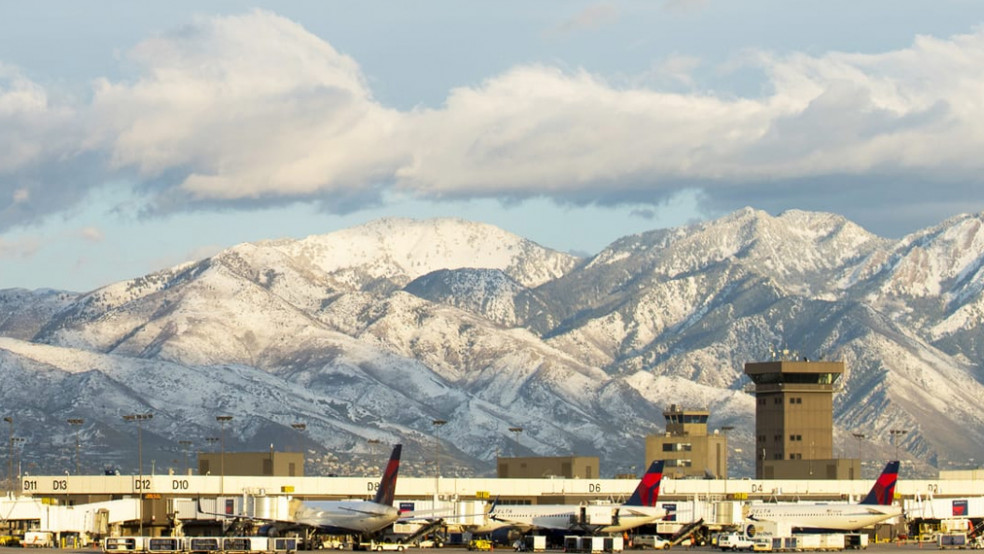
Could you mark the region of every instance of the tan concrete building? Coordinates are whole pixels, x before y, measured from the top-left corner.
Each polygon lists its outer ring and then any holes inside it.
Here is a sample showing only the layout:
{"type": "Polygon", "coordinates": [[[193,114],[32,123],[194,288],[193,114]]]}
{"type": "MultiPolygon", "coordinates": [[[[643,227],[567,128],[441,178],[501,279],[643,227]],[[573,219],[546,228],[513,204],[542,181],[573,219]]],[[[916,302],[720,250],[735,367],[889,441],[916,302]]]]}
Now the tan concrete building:
{"type": "Polygon", "coordinates": [[[745,364],[744,372],[753,380],[753,392],[756,398],[756,478],[771,479],[854,479],[860,468],[856,461],[835,459],[833,453],[833,394],[844,371],[844,362],[804,361],[776,361],[745,364]]]}
{"type": "Polygon", "coordinates": [[[703,477],[710,475],[719,478],[728,478],[727,453],[727,436],[717,430],[709,434],[707,427],[709,412],[705,409],[689,409],[672,405],[664,411],[666,433],[662,435],[652,435],[647,437],[645,450],[646,462],[644,469],[654,460],[664,460],[664,475],[671,478],[703,477]]]}
{"type": "Polygon", "coordinates": [[[199,453],[198,458],[198,475],[257,476],[304,476],[304,460],[303,453],[297,452],[226,452],[225,454],[219,453],[199,453]]]}
{"type": "Polygon", "coordinates": [[[536,478],[557,477],[587,479],[595,479],[600,477],[600,463],[598,457],[589,457],[570,456],[568,457],[533,457],[497,458],[497,477],[502,478],[536,478]]]}
{"type": "Polygon", "coordinates": [[[797,479],[821,479],[842,480],[847,479],[852,480],[861,478],[860,469],[860,460],[852,458],[835,459],[799,460],[764,460],[762,473],[773,476],[768,479],[786,480],[797,479]]]}

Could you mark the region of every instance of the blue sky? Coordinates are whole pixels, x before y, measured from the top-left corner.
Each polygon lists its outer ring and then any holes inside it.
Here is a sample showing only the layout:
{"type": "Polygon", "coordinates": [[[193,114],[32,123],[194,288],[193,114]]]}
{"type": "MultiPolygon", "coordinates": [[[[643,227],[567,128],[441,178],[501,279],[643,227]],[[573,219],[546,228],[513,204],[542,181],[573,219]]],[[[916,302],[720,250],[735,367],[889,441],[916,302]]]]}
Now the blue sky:
{"type": "Polygon", "coordinates": [[[712,218],[749,205],[775,214],[789,208],[836,212],[883,236],[897,237],[936,224],[957,213],[984,211],[984,27],[984,3],[968,1],[783,2],[747,0],[407,2],[319,1],[282,2],[0,2],[0,286],[84,291],[216,252],[240,242],[325,233],[381,217],[456,216],[494,224],[552,248],[592,254],[620,236],[712,218]]]}

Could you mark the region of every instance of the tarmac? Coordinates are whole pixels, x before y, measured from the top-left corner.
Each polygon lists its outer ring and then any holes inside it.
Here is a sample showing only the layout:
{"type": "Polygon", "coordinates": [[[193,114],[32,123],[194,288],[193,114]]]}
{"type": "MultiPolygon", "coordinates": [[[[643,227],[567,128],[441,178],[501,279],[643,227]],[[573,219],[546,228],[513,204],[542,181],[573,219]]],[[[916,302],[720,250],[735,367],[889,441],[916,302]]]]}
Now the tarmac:
{"type": "MultiPolygon", "coordinates": [[[[942,550],[934,543],[894,543],[887,543],[869,544],[867,551],[876,553],[934,551],[942,550]]],[[[471,554],[472,552],[463,547],[445,547],[440,549],[428,548],[408,548],[405,552],[417,552],[423,554],[471,554]]],[[[42,554],[52,553],[73,554],[92,554],[96,552],[101,554],[102,550],[98,548],[76,549],[30,548],[31,553],[42,554]]],[[[675,551],[681,554],[688,552],[721,552],[717,548],[709,546],[699,546],[691,547],[683,546],[670,549],[669,554],[675,551]]],[[[636,553],[641,554],[648,552],[654,553],[658,551],[646,549],[628,549],[623,552],[632,554],[636,553]]],[[[28,548],[16,547],[0,547],[0,552],[9,551],[26,552],[28,548]]],[[[504,552],[513,552],[513,548],[503,547],[494,550],[504,552]]],[[[313,554],[325,554],[329,551],[321,550],[309,551],[313,554]]],[[[544,552],[561,553],[562,549],[548,549],[544,552]]],[[[850,549],[843,552],[851,552],[850,549]]],[[[297,551],[301,553],[308,551],[297,551]]]]}

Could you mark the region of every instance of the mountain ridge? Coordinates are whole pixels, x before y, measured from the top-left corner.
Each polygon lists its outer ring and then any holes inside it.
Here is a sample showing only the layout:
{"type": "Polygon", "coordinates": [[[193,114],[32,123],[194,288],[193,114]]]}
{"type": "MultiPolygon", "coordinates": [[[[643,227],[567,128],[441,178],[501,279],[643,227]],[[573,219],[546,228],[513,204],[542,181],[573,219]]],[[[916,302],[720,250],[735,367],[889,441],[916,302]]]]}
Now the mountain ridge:
{"type": "MultiPolygon", "coordinates": [[[[65,433],[26,427],[30,419],[51,424],[67,414],[84,415],[93,442],[105,441],[104,465],[125,465],[133,433],[119,413],[143,408],[158,415],[146,425],[161,456],[173,456],[179,436],[203,440],[216,432],[215,414],[234,414],[232,448],[274,442],[304,446],[315,472],[363,467],[370,439],[406,442],[408,455],[426,475],[435,443],[440,440],[444,467],[462,474],[485,473],[496,455],[599,455],[606,474],[622,473],[642,464],[642,437],[662,428],[662,409],[671,403],[709,408],[712,428],[732,425],[731,440],[745,452],[754,452],[754,408],[741,367],[794,345],[797,356],[845,360],[847,371],[834,406],[838,455],[850,457],[858,450],[852,432],[868,436],[872,454],[887,457],[893,447],[887,430],[902,426],[909,430],[898,446],[912,455],[913,471],[925,472],[984,454],[984,410],[972,399],[984,397],[984,371],[977,355],[984,350],[984,214],[958,216],[898,240],[879,238],[839,215],[792,210],[775,216],[747,207],[714,221],[621,237],[590,259],[556,252],[489,225],[454,219],[427,220],[387,219],[325,235],[239,244],[214,256],[81,294],[53,291],[0,290],[0,383],[15,377],[36,392],[89,365],[90,378],[126,375],[125,386],[85,392],[86,401],[48,415],[42,402],[13,395],[10,384],[0,390],[25,404],[9,411],[38,444],[68,440],[65,433]],[[204,393],[162,403],[153,390],[171,390],[178,376],[204,393]],[[289,423],[301,417],[308,429],[301,435],[289,423]]],[[[751,457],[733,460],[739,473],[750,474],[751,457]]],[[[31,464],[58,464],[59,456],[31,464]]]]}

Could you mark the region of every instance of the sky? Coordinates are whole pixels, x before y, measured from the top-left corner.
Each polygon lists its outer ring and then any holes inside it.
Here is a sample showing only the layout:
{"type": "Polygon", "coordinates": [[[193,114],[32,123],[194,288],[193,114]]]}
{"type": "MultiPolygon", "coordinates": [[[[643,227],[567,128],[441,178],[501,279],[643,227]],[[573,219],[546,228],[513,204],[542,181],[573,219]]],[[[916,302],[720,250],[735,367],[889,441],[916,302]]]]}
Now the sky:
{"type": "Polygon", "coordinates": [[[61,289],[82,292],[207,256],[239,243],[323,234],[383,217],[457,217],[489,223],[551,248],[590,256],[621,236],[716,218],[747,206],[773,213],[796,209],[837,213],[881,236],[896,238],[940,223],[954,214],[984,212],[984,2],[887,0],[808,2],[741,0],[553,1],[332,1],[252,2],[0,1],[0,288],[61,289]]]}

